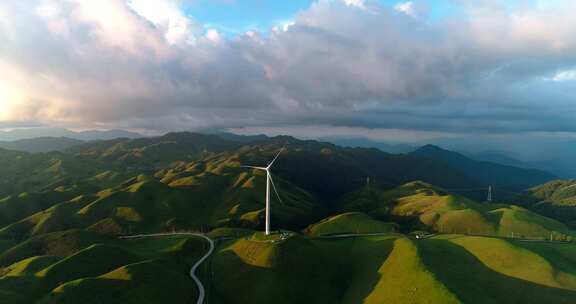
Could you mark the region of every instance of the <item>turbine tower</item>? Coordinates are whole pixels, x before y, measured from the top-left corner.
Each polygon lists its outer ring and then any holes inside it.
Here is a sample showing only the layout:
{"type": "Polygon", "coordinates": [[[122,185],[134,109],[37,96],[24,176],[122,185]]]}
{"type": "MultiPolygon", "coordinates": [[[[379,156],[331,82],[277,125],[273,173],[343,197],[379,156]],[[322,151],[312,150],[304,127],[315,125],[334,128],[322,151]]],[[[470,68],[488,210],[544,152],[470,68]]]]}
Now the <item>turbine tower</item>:
{"type": "Polygon", "coordinates": [[[280,202],[281,200],[274,183],[270,171],[270,169],[274,163],[280,155],[284,148],[282,148],[274,158],[268,165],[267,167],[245,166],[240,166],[242,167],[265,171],[266,173],[266,208],[265,212],[266,212],[265,234],[270,236],[270,186],[271,184],[280,202]]]}

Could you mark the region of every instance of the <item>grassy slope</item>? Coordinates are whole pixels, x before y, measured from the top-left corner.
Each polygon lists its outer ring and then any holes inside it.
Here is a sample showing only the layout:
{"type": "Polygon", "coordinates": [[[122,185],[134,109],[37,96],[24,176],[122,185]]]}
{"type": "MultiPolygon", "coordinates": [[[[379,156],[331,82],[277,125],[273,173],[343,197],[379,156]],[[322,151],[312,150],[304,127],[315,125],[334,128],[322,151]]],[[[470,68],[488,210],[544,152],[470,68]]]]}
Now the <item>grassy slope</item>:
{"type": "MultiPolygon", "coordinates": [[[[576,299],[576,293],[572,285],[564,284],[559,286],[552,277],[556,271],[561,272],[559,268],[548,267],[546,260],[550,256],[539,256],[525,250],[521,246],[494,238],[454,236],[449,238],[430,239],[419,243],[425,264],[437,277],[465,303],[573,303],[576,299]]],[[[562,244],[553,245],[541,243],[533,245],[541,248],[562,246],[562,244]]]]}
{"type": "Polygon", "coordinates": [[[459,303],[458,299],[442,282],[438,281],[434,273],[428,270],[423,264],[421,255],[418,250],[418,248],[414,242],[404,238],[399,238],[394,243],[394,247],[388,258],[381,266],[378,270],[380,278],[374,289],[366,298],[365,303],[409,303],[419,301],[425,299],[432,303],[459,303]]]}
{"type": "Polygon", "coordinates": [[[332,275],[336,270],[324,261],[324,257],[314,244],[298,235],[285,240],[273,243],[251,238],[244,238],[221,247],[216,253],[213,259],[212,268],[215,275],[213,289],[214,295],[219,303],[271,303],[272,298],[274,303],[282,304],[301,303],[336,303],[340,291],[337,287],[337,277],[332,275]]]}
{"type": "Polygon", "coordinates": [[[361,303],[571,303],[576,301],[574,261],[576,257],[576,248],[572,244],[510,242],[496,238],[449,235],[422,240],[414,240],[392,234],[388,236],[303,240],[298,238],[290,245],[290,239],[273,243],[249,238],[227,242],[219,247],[212,263],[214,274],[211,303],[317,303],[340,303],[344,304],[361,303]],[[254,284],[258,284],[258,289],[250,288],[254,284]],[[309,286],[315,286],[316,290],[310,291],[309,286]],[[293,248],[296,243],[300,249],[293,248]],[[325,266],[330,272],[322,270],[325,266]]]}
{"type": "Polygon", "coordinates": [[[527,195],[523,199],[528,202],[529,202],[530,208],[541,214],[557,219],[567,224],[572,228],[576,227],[576,180],[557,180],[529,189],[526,194],[527,195]]]}
{"type": "Polygon", "coordinates": [[[567,227],[558,221],[541,216],[524,208],[512,205],[479,203],[463,197],[446,192],[441,189],[422,182],[411,182],[395,189],[384,192],[373,190],[357,192],[345,197],[342,204],[342,210],[362,210],[375,218],[388,221],[393,220],[400,222],[405,229],[424,229],[446,233],[464,233],[478,235],[518,236],[531,237],[548,237],[552,234],[557,238],[575,234],[567,227]]]}
{"type": "MultiPolygon", "coordinates": [[[[266,237],[260,234],[248,235],[246,230],[222,229],[214,234],[221,237],[243,234],[243,238],[221,241],[213,257],[201,270],[200,274],[207,287],[210,303],[224,304],[249,303],[420,303],[425,299],[427,303],[571,303],[576,301],[576,245],[568,243],[531,243],[494,238],[457,235],[444,235],[422,240],[415,240],[396,234],[368,237],[325,239],[309,239],[295,234],[283,241],[278,236],[266,237]]],[[[99,241],[110,244],[95,245],[73,250],[62,258],[47,256],[34,257],[35,251],[28,257],[21,252],[22,260],[6,267],[0,279],[0,300],[12,303],[31,303],[33,299],[43,298],[41,303],[78,303],[79,299],[86,303],[188,303],[197,297],[193,282],[186,276],[190,266],[207,250],[205,241],[195,238],[177,236],[123,241],[99,241]]],[[[15,252],[20,252],[31,245],[21,246],[15,252]]],[[[51,241],[63,237],[50,236],[51,241]]],[[[58,242],[72,243],[64,238],[58,242]]]]}
{"type": "Polygon", "coordinates": [[[305,229],[306,234],[310,236],[317,236],[337,234],[357,233],[358,234],[391,232],[396,231],[396,224],[392,223],[386,223],[373,219],[364,213],[356,212],[350,212],[330,217],[311,225],[305,229]]]}
{"type": "MultiPolygon", "coordinates": [[[[11,252],[26,258],[2,269],[0,273],[0,303],[31,303],[43,297],[42,303],[86,303],[87,299],[101,303],[160,303],[162,299],[172,299],[171,303],[188,303],[197,296],[193,281],[188,277],[188,272],[193,263],[207,251],[206,241],[194,237],[180,236],[133,240],[91,239],[98,244],[86,247],[84,243],[75,243],[69,239],[73,236],[59,235],[51,235],[37,238],[32,244],[27,243],[18,245],[11,252]],[[66,244],[67,252],[62,252],[61,257],[49,256],[33,256],[42,252],[42,239],[47,239],[53,242],[66,244]],[[157,286],[165,286],[158,291],[157,286]],[[88,294],[96,296],[86,298],[88,294]]],[[[76,237],[75,232],[70,232],[76,237]]],[[[202,270],[200,274],[205,275],[202,270]]]]}
{"type": "MultiPolygon", "coordinates": [[[[471,237],[467,238],[460,238],[449,240],[462,247],[471,253],[485,265],[492,270],[498,271],[508,276],[517,278],[537,283],[541,285],[552,287],[576,290],[576,276],[573,268],[554,267],[550,262],[547,253],[539,254],[509,241],[497,239],[471,237]]],[[[536,248],[546,248],[546,246],[540,246],[536,248]]],[[[548,248],[554,248],[553,245],[548,248]]]]}
{"type": "Polygon", "coordinates": [[[35,256],[28,258],[24,259],[4,268],[2,272],[4,274],[1,276],[18,276],[33,275],[37,272],[59,261],[61,258],[53,256],[35,256]]]}
{"type": "MultiPolygon", "coordinates": [[[[239,169],[238,164],[262,164],[285,142],[278,140],[264,146],[247,147],[237,153],[206,154],[195,146],[193,155],[162,153],[174,151],[173,138],[165,142],[131,146],[111,146],[92,155],[73,156],[60,153],[37,155],[7,153],[0,156],[0,189],[12,195],[0,201],[0,221],[6,225],[0,233],[7,240],[0,243],[0,265],[11,274],[0,277],[0,302],[27,303],[45,294],[44,303],[77,303],[88,296],[108,303],[181,301],[190,302],[196,295],[185,272],[205,248],[201,240],[180,238],[122,241],[94,232],[158,231],[198,225],[260,227],[262,222],[264,176],[260,173],[239,169]],[[172,160],[179,160],[183,155],[186,160],[156,172],[154,178],[143,175],[121,183],[127,176],[101,164],[100,159],[129,163],[131,171],[152,173],[156,165],[167,165],[172,160]],[[23,188],[41,191],[19,195],[15,189],[23,188]],[[83,269],[87,261],[94,261],[94,268],[83,269]],[[157,288],[161,290],[157,295],[148,292],[157,288]],[[194,160],[201,155],[210,155],[202,160],[194,160]],[[8,180],[1,174],[14,173],[8,180]],[[93,193],[78,198],[77,193],[93,193]],[[14,235],[22,241],[14,245],[14,235]],[[77,227],[84,230],[60,231],[77,227]],[[51,262],[46,255],[57,256],[51,262]]],[[[454,240],[438,239],[415,241],[392,235],[388,237],[329,240],[311,240],[297,236],[275,243],[267,243],[262,235],[229,242],[218,250],[212,265],[215,276],[210,294],[214,303],[268,303],[272,302],[291,303],[348,303],[411,302],[417,298],[439,303],[463,301],[506,302],[510,299],[527,302],[560,302],[564,299],[573,300],[574,248],[535,244],[513,243],[508,246],[483,238],[454,240]],[[513,263],[516,259],[535,265],[526,270],[513,263]],[[506,294],[505,287],[534,292],[506,294]],[[470,273],[468,265],[479,275],[479,280],[470,273]],[[251,288],[256,281],[265,291],[251,288]],[[483,246],[495,252],[493,256],[484,252],[483,246]],[[489,294],[482,291],[487,288],[494,288],[489,294]]],[[[469,184],[464,178],[447,172],[443,166],[409,157],[391,155],[371,150],[345,149],[311,142],[288,149],[278,164],[276,181],[284,202],[273,201],[273,222],[276,227],[299,227],[314,221],[316,215],[336,206],[329,198],[356,188],[368,174],[378,180],[395,183],[421,178],[454,187],[469,184]],[[310,193],[325,200],[319,203],[310,193]]],[[[551,232],[568,233],[562,224],[513,206],[479,204],[422,183],[411,183],[389,192],[372,191],[347,201],[344,207],[366,212],[378,220],[397,220],[412,227],[449,232],[507,235],[511,232],[528,236],[547,235],[551,232]]],[[[320,232],[344,231],[353,226],[372,231],[383,227],[377,222],[352,216],[335,216],[320,232]]],[[[223,229],[213,234],[217,236],[247,235],[245,230],[223,229]]]]}
{"type": "Polygon", "coordinates": [[[197,292],[192,288],[193,284],[190,278],[184,273],[168,269],[164,265],[149,261],[127,265],[97,277],[80,279],[66,283],[58,287],[38,303],[45,304],[75,304],[80,302],[90,304],[104,303],[117,304],[132,303],[136,304],[147,303],[192,303],[197,296],[197,292]]]}
{"type": "Polygon", "coordinates": [[[571,206],[576,205],[576,180],[557,180],[529,189],[529,192],[533,197],[542,201],[556,205],[566,205],[571,206]]]}
{"type": "MultiPolygon", "coordinates": [[[[127,233],[131,231],[153,232],[177,229],[199,229],[206,226],[216,227],[221,226],[259,227],[263,225],[263,217],[265,177],[258,172],[239,169],[237,162],[226,159],[212,158],[204,161],[182,164],[156,173],[157,178],[141,175],[116,186],[98,192],[93,195],[85,195],[54,204],[48,208],[37,212],[0,229],[0,237],[7,239],[15,237],[24,238],[46,233],[71,229],[87,229],[99,232],[114,233],[127,233]]],[[[276,184],[282,196],[282,201],[273,198],[272,216],[276,225],[287,227],[303,228],[316,217],[317,212],[314,198],[304,191],[277,177],[276,184]]],[[[17,218],[31,212],[25,212],[9,218],[17,218]]]]}

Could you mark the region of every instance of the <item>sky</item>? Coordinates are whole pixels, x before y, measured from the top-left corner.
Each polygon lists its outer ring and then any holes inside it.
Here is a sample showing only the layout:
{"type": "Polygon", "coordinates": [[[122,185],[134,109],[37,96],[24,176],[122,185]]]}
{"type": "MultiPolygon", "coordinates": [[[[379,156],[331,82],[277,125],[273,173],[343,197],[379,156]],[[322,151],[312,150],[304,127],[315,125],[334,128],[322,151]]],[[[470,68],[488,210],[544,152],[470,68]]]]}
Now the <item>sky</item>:
{"type": "Polygon", "coordinates": [[[525,152],[533,147],[539,151],[550,142],[561,143],[576,141],[576,18],[576,2],[569,0],[424,0],[404,1],[382,0],[294,0],[286,1],[242,0],[4,0],[0,2],[0,129],[45,126],[79,129],[130,129],[152,134],[180,130],[230,130],[244,134],[287,134],[313,138],[333,136],[368,138],[372,140],[405,143],[432,141],[460,141],[482,146],[525,152]]]}

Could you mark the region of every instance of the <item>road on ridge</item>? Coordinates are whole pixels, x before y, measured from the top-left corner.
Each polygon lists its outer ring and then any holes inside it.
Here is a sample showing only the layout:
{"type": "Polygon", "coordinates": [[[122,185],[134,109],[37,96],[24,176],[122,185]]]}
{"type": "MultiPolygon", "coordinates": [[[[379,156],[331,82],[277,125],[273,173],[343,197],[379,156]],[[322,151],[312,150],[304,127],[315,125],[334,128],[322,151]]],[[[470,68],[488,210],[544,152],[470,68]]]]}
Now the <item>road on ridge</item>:
{"type": "Polygon", "coordinates": [[[214,241],[205,235],[197,233],[187,233],[183,232],[179,233],[175,232],[176,233],[166,233],[148,234],[144,234],[128,236],[123,236],[119,238],[124,239],[132,239],[148,237],[157,237],[166,236],[183,235],[194,236],[202,238],[209,242],[209,249],[206,254],[199,259],[192,267],[189,273],[190,277],[194,280],[199,290],[199,295],[196,304],[203,304],[205,297],[205,289],[202,283],[196,274],[197,268],[211,255],[215,248],[214,241]]]}

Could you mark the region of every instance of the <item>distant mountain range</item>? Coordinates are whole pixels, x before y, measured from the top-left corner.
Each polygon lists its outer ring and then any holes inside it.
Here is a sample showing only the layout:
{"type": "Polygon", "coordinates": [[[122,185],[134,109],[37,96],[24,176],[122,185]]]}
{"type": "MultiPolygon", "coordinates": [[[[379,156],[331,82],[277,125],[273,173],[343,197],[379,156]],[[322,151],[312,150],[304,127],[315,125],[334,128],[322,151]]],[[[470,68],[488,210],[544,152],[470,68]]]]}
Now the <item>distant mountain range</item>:
{"type": "Polygon", "coordinates": [[[397,154],[402,153],[408,153],[415,150],[420,146],[417,144],[396,144],[374,141],[369,139],[363,138],[354,138],[332,137],[323,137],[318,139],[320,140],[333,143],[340,146],[347,147],[375,148],[377,148],[385,152],[397,154]]]}
{"type": "Polygon", "coordinates": [[[109,130],[103,131],[99,130],[79,131],[73,131],[61,128],[28,128],[26,129],[16,129],[8,131],[0,131],[0,148],[34,153],[41,152],[63,151],[74,146],[82,144],[89,141],[102,140],[110,140],[120,138],[129,138],[131,139],[144,137],[140,134],[123,130],[109,130]]]}
{"type": "MultiPolygon", "coordinates": [[[[382,158],[375,166],[382,166],[383,162],[391,162],[387,165],[393,168],[399,166],[393,162],[404,163],[416,157],[408,167],[417,168],[419,163],[427,159],[433,160],[435,165],[442,164],[451,170],[455,170],[465,178],[465,182],[468,186],[472,184],[482,187],[492,186],[503,187],[509,190],[522,190],[534,185],[541,184],[558,177],[540,170],[529,169],[520,162],[496,153],[479,155],[486,159],[491,159],[495,161],[479,161],[459,153],[443,149],[433,145],[427,145],[405,154],[391,154],[372,148],[347,148],[316,141],[303,141],[287,136],[272,138],[262,135],[244,136],[227,133],[206,134],[181,132],[182,133],[170,133],[160,137],[116,138],[110,140],[86,141],[63,137],[44,137],[6,142],[0,142],[0,148],[29,152],[67,151],[74,154],[88,156],[104,161],[153,170],[174,161],[194,160],[202,156],[231,150],[243,145],[274,142],[280,139],[285,140],[287,144],[305,145],[308,149],[358,154],[365,154],[382,158]],[[523,165],[517,167],[511,164],[523,165]]],[[[387,175],[383,176],[381,172],[373,172],[373,165],[368,164],[358,172],[363,172],[365,178],[371,175],[374,179],[378,178],[383,183],[409,182],[412,178],[403,178],[399,171],[396,176],[387,175]]],[[[102,133],[94,131],[86,134],[106,136],[114,134],[130,135],[123,132],[110,131],[102,133]]],[[[439,181],[440,175],[433,182],[441,187],[446,185],[439,181]]],[[[441,172],[429,172],[427,174],[438,174],[441,172]]],[[[449,173],[446,178],[451,178],[449,173]]]]}
{"type": "Polygon", "coordinates": [[[534,165],[536,167],[553,172],[563,178],[576,178],[576,157],[565,157],[563,158],[558,158],[550,160],[544,161],[535,162],[534,165]]]}
{"type": "Polygon", "coordinates": [[[217,155],[229,157],[240,155],[244,163],[251,164],[266,163],[267,159],[255,156],[272,154],[283,146],[289,147],[290,152],[283,156],[284,161],[279,165],[277,171],[283,178],[293,181],[295,185],[318,195],[325,200],[332,200],[363,185],[370,179],[373,184],[383,187],[393,187],[415,180],[421,180],[441,187],[448,188],[467,196],[480,199],[485,197],[488,185],[507,191],[519,191],[557,178],[553,175],[539,170],[519,168],[488,162],[475,161],[461,154],[429,145],[407,154],[389,154],[373,148],[348,148],[311,140],[305,141],[286,136],[270,138],[264,136],[248,137],[212,135],[182,132],[167,134],[163,136],[131,139],[127,138],[80,143],[59,139],[49,139],[56,141],[66,141],[72,145],[61,153],[50,153],[43,156],[14,152],[6,155],[20,155],[17,160],[7,157],[3,172],[6,176],[5,181],[12,181],[4,189],[43,189],[55,182],[85,178],[103,171],[113,171],[128,175],[144,173],[151,174],[176,162],[190,162],[217,155]],[[471,192],[459,192],[459,189],[477,189],[471,192]],[[28,165],[31,169],[22,169],[28,165]],[[34,178],[35,174],[43,177],[34,178]]]}
{"type": "Polygon", "coordinates": [[[65,137],[67,138],[85,141],[98,140],[106,140],[118,138],[138,138],[143,136],[137,133],[123,130],[103,130],[74,131],[61,128],[53,128],[39,127],[37,128],[31,128],[15,129],[7,131],[0,131],[0,141],[12,141],[42,137],[49,137],[60,138],[65,137]]]}
{"type": "Polygon", "coordinates": [[[470,153],[466,154],[471,158],[476,160],[493,162],[506,165],[524,168],[534,168],[554,173],[554,174],[563,178],[576,178],[576,157],[567,157],[553,158],[548,160],[532,161],[524,161],[516,159],[502,152],[494,151],[486,151],[478,153],[470,153]]]}
{"type": "Polygon", "coordinates": [[[12,141],[0,141],[0,148],[11,150],[22,151],[34,153],[40,152],[63,151],[74,146],[79,145],[85,143],[85,141],[64,137],[39,137],[37,138],[23,139],[12,141]]]}
{"type": "Polygon", "coordinates": [[[543,183],[558,178],[557,176],[541,170],[533,169],[528,169],[484,161],[477,161],[456,152],[445,150],[437,146],[431,145],[426,145],[409,154],[424,158],[428,158],[443,162],[465,174],[470,178],[481,184],[503,187],[509,190],[521,191],[531,186],[543,183]]]}
{"type": "Polygon", "coordinates": [[[502,152],[496,151],[484,151],[476,153],[462,153],[473,159],[479,161],[491,162],[509,166],[524,168],[533,168],[537,167],[533,164],[516,159],[502,152]]]}

